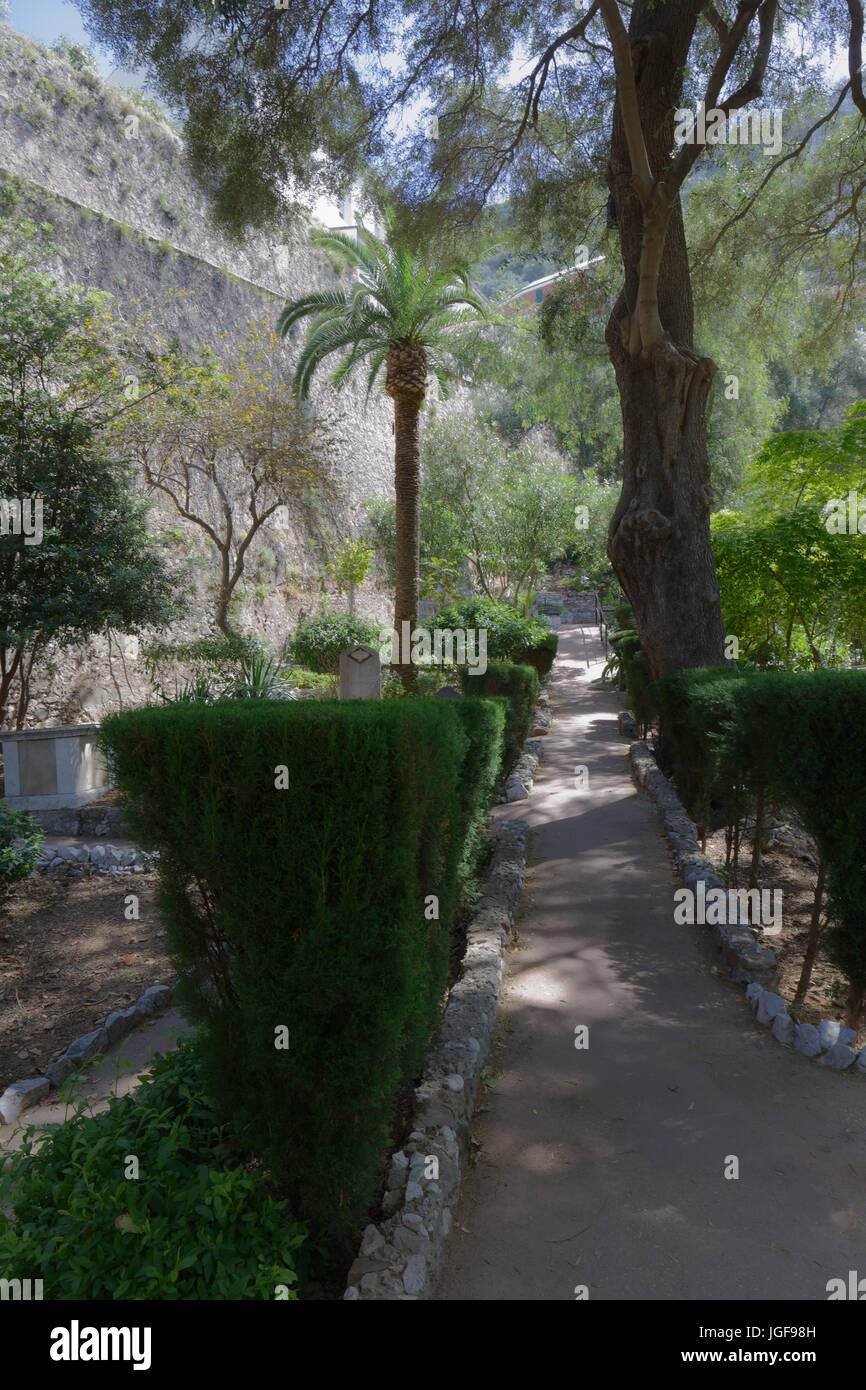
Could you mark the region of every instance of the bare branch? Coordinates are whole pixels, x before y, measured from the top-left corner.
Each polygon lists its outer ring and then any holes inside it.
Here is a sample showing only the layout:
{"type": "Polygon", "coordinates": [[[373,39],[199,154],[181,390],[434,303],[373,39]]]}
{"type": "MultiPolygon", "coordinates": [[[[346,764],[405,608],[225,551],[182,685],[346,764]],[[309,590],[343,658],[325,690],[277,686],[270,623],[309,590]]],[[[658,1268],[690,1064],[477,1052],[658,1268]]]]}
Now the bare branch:
{"type": "Polygon", "coordinates": [[[642,128],[629,39],[615,0],[601,0],[601,10],[613,49],[619,101],[629,152],[634,181],[642,206],[646,207],[651,195],[654,180],[651,171],[642,128]]]}
{"type": "Polygon", "coordinates": [[[724,43],[728,36],[728,28],[716,9],[714,4],[710,2],[705,5],[703,14],[717,34],[721,42],[724,43]]]}

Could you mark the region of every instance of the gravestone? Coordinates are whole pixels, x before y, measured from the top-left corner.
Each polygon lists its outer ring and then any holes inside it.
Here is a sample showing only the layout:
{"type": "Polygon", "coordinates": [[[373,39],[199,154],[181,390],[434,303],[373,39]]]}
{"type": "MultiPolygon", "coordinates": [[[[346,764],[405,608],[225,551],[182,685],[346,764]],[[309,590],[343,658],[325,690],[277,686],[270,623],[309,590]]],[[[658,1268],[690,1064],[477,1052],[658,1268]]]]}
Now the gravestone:
{"type": "Polygon", "coordinates": [[[374,648],[361,644],[356,644],[340,655],[338,695],[340,699],[381,699],[382,688],[381,675],[381,663],[379,654],[374,648]]]}

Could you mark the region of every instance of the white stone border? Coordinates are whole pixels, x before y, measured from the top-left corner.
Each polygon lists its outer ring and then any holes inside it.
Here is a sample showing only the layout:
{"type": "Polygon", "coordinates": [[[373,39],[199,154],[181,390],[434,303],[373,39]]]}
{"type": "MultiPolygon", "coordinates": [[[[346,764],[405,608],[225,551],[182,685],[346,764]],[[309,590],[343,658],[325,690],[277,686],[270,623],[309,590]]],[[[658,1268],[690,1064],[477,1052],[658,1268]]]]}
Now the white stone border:
{"type": "MultiPolygon", "coordinates": [[[[823,1019],[818,1026],[794,1023],[782,998],[773,987],[778,984],[778,958],[773,950],[760,944],[760,932],[747,925],[718,924],[710,928],[733,980],[746,985],[746,996],[760,1024],[770,1027],[773,1037],[782,1045],[794,1049],[836,1071],[843,1071],[854,1065],[857,1071],[866,1076],[866,1047],[857,1053],[851,1045],[856,1039],[856,1032],[837,1021],[823,1019]]],[[[700,850],[695,823],[690,820],[672,784],[659,768],[652,752],[644,741],[630,745],[629,756],[634,777],[638,785],[647,791],[660,810],[665,831],[679,875],[684,885],[694,891],[697,881],[703,881],[709,889],[725,886],[700,850]]],[[[629,733],[626,720],[620,719],[620,728],[629,733]]]]}
{"type": "Polygon", "coordinates": [[[173,987],[158,984],[148,988],[132,1006],[122,1011],[112,1011],[101,1027],[72,1041],[63,1055],[46,1067],[44,1075],[10,1084],[0,1097],[0,1124],[12,1124],[16,1122],[23,1111],[35,1105],[51,1092],[57,1089],[71,1074],[98,1054],[128,1035],[153,1016],[166,1010],[177,993],[178,984],[173,987]]]}
{"type": "Polygon", "coordinates": [[[159,852],[147,853],[138,849],[119,850],[111,843],[99,844],[91,848],[85,843],[81,845],[42,846],[37,853],[34,872],[42,869],[55,868],[65,864],[70,867],[87,867],[100,873],[116,875],[124,871],[138,873],[153,871],[158,866],[159,852]]]}

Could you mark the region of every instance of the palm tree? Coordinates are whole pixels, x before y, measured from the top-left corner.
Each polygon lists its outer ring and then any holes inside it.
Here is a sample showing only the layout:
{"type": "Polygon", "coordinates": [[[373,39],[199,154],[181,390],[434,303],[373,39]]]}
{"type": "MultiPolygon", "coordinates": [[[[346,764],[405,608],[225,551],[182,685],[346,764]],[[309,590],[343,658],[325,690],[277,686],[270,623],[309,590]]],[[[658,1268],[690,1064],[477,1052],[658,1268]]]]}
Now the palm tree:
{"type": "MultiPolygon", "coordinates": [[[[296,369],[296,389],[306,398],[315,372],[325,358],[340,351],[345,355],[330,380],[338,389],[363,359],[368,359],[367,398],[385,367],[384,389],[394,402],[396,529],[396,566],[395,629],[401,638],[401,659],[407,657],[402,641],[404,621],[413,627],[417,617],[420,557],[420,500],[419,421],[428,385],[428,372],[440,383],[446,395],[455,362],[450,352],[467,320],[486,313],[483,299],[470,285],[466,266],[457,262],[446,266],[427,263],[399,242],[395,236],[393,215],[386,211],[384,239],[359,224],[356,239],[342,231],[314,233],[311,242],[340,254],[355,268],[358,277],[352,287],[317,291],[291,302],[283,311],[278,322],[278,334],[285,337],[294,324],[307,317],[314,318],[296,369]]],[[[406,691],[414,689],[414,667],[401,661],[400,674],[406,691]]]]}

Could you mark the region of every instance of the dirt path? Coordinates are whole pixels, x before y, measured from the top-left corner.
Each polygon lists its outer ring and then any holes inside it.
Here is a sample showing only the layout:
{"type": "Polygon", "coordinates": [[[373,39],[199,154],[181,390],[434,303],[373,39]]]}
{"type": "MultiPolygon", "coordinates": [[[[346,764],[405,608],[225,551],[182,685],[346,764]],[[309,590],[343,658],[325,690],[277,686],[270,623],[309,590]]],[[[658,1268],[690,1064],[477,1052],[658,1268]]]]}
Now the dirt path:
{"type": "Polygon", "coordinates": [[[673,923],[673,875],[655,810],[634,789],[616,719],[619,697],[589,688],[602,669],[600,644],[591,638],[592,669],[583,661],[587,632],[563,630],[552,695],[556,716],[532,799],[501,812],[524,817],[534,826],[521,942],[509,957],[510,978],[500,1014],[495,1065],[501,1074],[473,1128],[480,1155],[466,1181],[436,1296],[441,1300],[572,1300],[577,1285],[587,1285],[590,1300],[826,1299],[827,1279],[866,1268],[866,1080],[832,1073],[780,1047],[753,1019],[742,992],[721,970],[703,929],[673,923]],[[575,763],[589,768],[589,792],[574,789],[575,763]],[[589,1025],[589,1050],[575,1050],[574,1035],[576,1026],[589,1025]],[[729,1155],[739,1159],[739,1179],[724,1177],[729,1155]]]}
{"type": "Polygon", "coordinates": [[[78,881],[68,881],[66,870],[46,870],[21,882],[10,891],[6,915],[0,915],[0,1093],[13,1082],[41,1075],[75,1038],[101,1026],[112,1011],[126,1008],[151,985],[174,983],[164,928],[154,906],[156,874],[123,872],[115,876],[87,874],[78,881]],[[127,912],[139,913],[128,921],[127,912]]]}

